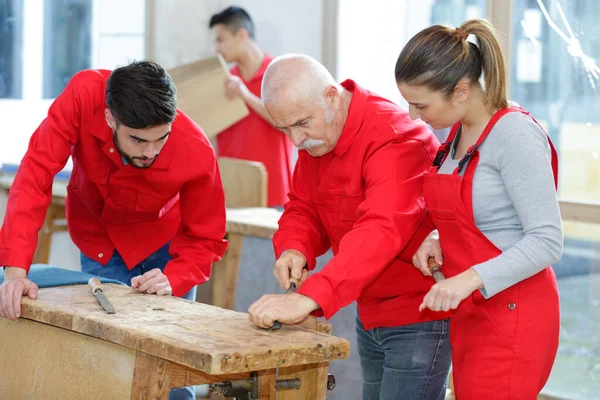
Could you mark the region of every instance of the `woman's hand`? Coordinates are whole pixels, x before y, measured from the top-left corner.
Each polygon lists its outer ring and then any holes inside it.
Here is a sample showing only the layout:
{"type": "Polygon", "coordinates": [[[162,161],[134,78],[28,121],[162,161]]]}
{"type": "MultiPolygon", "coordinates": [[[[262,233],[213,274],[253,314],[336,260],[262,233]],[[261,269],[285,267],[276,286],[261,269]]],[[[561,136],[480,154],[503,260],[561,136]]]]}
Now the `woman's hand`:
{"type": "Polygon", "coordinates": [[[438,232],[436,230],[431,232],[429,236],[425,239],[413,257],[413,265],[421,271],[426,276],[430,276],[432,275],[428,265],[428,260],[430,257],[434,257],[437,263],[441,266],[443,262],[442,250],[440,245],[438,232]]]}
{"type": "Polygon", "coordinates": [[[470,268],[456,276],[441,281],[433,285],[430,290],[425,296],[422,303],[418,309],[421,311],[426,308],[436,311],[448,311],[451,309],[456,309],[462,301],[472,294],[476,290],[484,288],[483,283],[478,273],[474,269],[470,268]]]}

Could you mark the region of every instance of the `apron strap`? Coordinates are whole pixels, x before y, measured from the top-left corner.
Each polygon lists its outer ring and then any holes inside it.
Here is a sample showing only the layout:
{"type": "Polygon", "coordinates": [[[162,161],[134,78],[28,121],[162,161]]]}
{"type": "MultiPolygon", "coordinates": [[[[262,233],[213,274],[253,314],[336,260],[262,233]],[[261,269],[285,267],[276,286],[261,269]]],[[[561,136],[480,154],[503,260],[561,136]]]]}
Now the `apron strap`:
{"type": "Polygon", "coordinates": [[[454,140],[462,124],[458,123],[453,125],[449,134],[445,142],[439,147],[433,162],[432,169],[433,171],[437,171],[441,166],[447,157],[452,143],[454,140]]]}
{"type": "Polygon", "coordinates": [[[454,171],[453,174],[457,175],[463,170],[465,166],[488,136],[492,129],[498,121],[501,118],[508,113],[513,112],[517,112],[523,110],[519,107],[514,107],[512,106],[504,109],[500,109],[495,113],[487,124],[482,133],[475,144],[469,147],[468,151],[461,158],[457,167],[454,171]]]}
{"type": "MultiPolygon", "coordinates": [[[[479,148],[500,118],[511,112],[520,112],[527,115],[546,133],[544,129],[534,117],[527,111],[521,107],[517,106],[511,106],[507,108],[498,110],[492,117],[484,129],[476,143],[470,147],[465,155],[461,159],[453,174],[458,175],[465,167],[469,160],[477,154],[479,148]]],[[[431,172],[437,172],[447,157],[452,144],[461,126],[460,122],[452,126],[448,137],[444,143],[440,145],[432,166],[431,172]]],[[[558,155],[554,145],[548,135],[546,134],[551,150],[551,162],[555,184],[555,189],[558,190],[558,155]]]]}

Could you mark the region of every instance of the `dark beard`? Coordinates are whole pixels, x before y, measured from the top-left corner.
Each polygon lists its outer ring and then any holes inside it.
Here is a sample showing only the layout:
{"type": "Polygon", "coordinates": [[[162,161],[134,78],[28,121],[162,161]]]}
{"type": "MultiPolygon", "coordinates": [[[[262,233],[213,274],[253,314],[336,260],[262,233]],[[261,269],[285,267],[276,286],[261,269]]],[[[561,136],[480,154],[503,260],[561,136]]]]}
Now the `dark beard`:
{"type": "Polygon", "coordinates": [[[128,164],[135,168],[140,169],[145,169],[151,167],[158,157],[158,153],[157,155],[152,163],[148,165],[137,165],[134,160],[148,160],[148,157],[133,157],[124,152],[120,146],[118,139],[116,130],[113,130],[113,138],[116,148],[119,153],[125,160],[128,164]]]}

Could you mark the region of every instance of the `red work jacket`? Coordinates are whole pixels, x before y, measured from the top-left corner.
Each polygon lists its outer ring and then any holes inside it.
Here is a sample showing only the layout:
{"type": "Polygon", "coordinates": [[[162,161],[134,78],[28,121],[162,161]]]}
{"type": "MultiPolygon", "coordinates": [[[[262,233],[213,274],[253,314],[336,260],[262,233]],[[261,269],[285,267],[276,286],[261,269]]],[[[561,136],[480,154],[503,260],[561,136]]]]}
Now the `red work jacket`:
{"type": "Polygon", "coordinates": [[[277,258],[284,250],[295,249],[305,255],[310,271],[315,267],[316,258],[332,247],[335,256],[319,273],[311,273],[298,292],[316,300],[327,319],[343,307],[357,299],[360,318],[366,329],[385,326],[396,326],[448,317],[444,313],[419,312],[418,308],[424,296],[434,282],[431,277],[426,277],[411,264],[400,260],[399,255],[408,243],[425,215],[422,193],[423,173],[429,169],[439,144],[434,135],[423,123],[411,120],[408,114],[393,103],[361,88],[352,81],[348,80],[341,84],[353,94],[346,123],[337,144],[331,152],[321,157],[312,157],[302,149],[294,173],[289,201],[279,222],[279,229],[274,236],[274,245],[277,258]]]}
{"type": "Polygon", "coordinates": [[[105,121],[106,83],[110,70],[88,70],[76,74],[50,108],[47,117],[34,133],[10,191],[4,223],[0,232],[0,265],[29,269],[37,243],[37,232],[41,227],[51,199],[53,178],[65,165],[70,155],[73,159],[73,169],[67,190],[66,213],[69,232],[74,243],[87,256],[105,265],[116,248],[130,269],[171,240],[170,252],[173,258],[164,270],[171,284],[174,295],[181,296],[194,286],[207,280],[210,275],[212,263],[220,259],[226,248],[224,195],[214,151],[202,130],[188,117],[180,111],[172,125],[171,133],[154,164],[146,169],[138,169],[124,163],[115,146],[112,132],[105,121]]]}
{"type": "MultiPolygon", "coordinates": [[[[268,174],[268,206],[282,206],[288,199],[292,170],[293,145],[284,133],[275,128],[261,116],[248,106],[250,114],[246,117],[217,135],[217,154],[221,156],[260,162],[264,164],[268,174]]],[[[231,73],[241,78],[251,93],[262,99],[261,92],[262,78],[267,67],[273,58],[266,54],[263,62],[256,74],[248,82],[243,79],[237,66],[232,69],[231,73]]]]}

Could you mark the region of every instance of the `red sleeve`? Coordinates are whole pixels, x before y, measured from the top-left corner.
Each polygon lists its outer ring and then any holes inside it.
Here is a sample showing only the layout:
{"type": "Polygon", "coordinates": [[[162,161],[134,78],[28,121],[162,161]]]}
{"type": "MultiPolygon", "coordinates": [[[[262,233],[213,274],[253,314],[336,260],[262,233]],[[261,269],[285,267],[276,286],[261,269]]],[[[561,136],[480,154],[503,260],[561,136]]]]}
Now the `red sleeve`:
{"type": "Polygon", "coordinates": [[[366,185],[365,199],[358,207],[358,218],[353,227],[341,240],[339,252],[320,272],[309,277],[299,290],[300,293],[314,299],[319,305],[323,316],[330,318],[341,308],[356,300],[365,286],[371,282],[400,252],[407,243],[424,216],[424,204],[422,197],[423,174],[431,164],[432,154],[421,140],[403,140],[397,139],[392,142],[385,143],[366,157],[363,172],[366,185]]]}
{"type": "Polygon", "coordinates": [[[316,257],[322,255],[331,247],[328,236],[317,214],[316,209],[309,197],[308,179],[303,175],[306,168],[304,157],[306,155],[301,155],[295,168],[289,195],[289,200],[285,205],[284,213],[279,221],[279,228],[273,238],[276,259],[278,259],[284,251],[293,249],[298,251],[305,256],[309,270],[315,269],[316,263],[316,257]]]}
{"type": "Polygon", "coordinates": [[[9,194],[4,221],[0,234],[0,265],[18,267],[29,271],[38,240],[38,232],[42,226],[52,198],[52,184],[55,175],[64,168],[71,152],[71,147],[79,141],[81,103],[78,88],[79,75],[75,75],[58,98],[51,105],[47,117],[32,135],[27,152],[22,160],[9,194]]]}
{"type": "Polygon", "coordinates": [[[224,240],[226,228],[225,201],[221,178],[216,159],[213,151],[204,175],[197,179],[186,183],[180,192],[181,224],[177,234],[172,241],[170,247],[170,253],[173,258],[165,267],[164,272],[168,278],[172,288],[174,296],[181,296],[188,292],[193,286],[206,282],[210,277],[212,264],[220,260],[226,249],[228,241],[224,240]]]}

